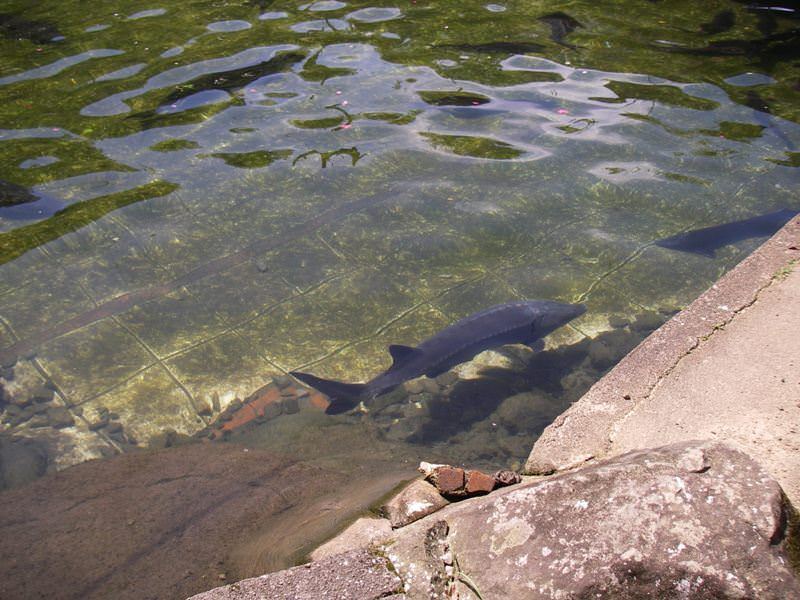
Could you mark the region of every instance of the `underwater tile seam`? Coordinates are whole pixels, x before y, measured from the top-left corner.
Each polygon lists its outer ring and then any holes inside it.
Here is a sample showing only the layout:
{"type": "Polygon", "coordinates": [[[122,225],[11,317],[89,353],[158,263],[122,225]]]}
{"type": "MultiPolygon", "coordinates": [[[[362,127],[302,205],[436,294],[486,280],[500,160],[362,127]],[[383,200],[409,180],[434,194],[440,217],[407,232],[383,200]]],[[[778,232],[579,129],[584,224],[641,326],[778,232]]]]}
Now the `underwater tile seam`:
{"type": "Polygon", "coordinates": [[[573,300],[575,302],[583,302],[590,296],[599,284],[607,278],[637,259],[648,248],[654,245],[655,242],[650,241],[635,249],[631,254],[618,264],[609,269],[594,280],[585,291],[573,300]]]}
{"type": "Polygon", "coordinates": [[[450,291],[470,282],[471,281],[464,281],[457,285],[444,291],[439,293],[432,297],[421,301],[413,305],[379,327],[370,335],[361,337],[336,348],[325,355],[301,365],[292,368],[291,370],[298,370],[305,369],[323,362],[349,348],[361,343],[369,341],[376,338],[386,331],[394,324],[426,305],[446,319],[446,315],[432,301],[450,291]]]}
{"type": "Polygon", "coordinates": [[[69,411],[73,418],[81,421],[88,431],[92,435],[121,453],[122,449],[115,441],[111,439],[103,431],[91,431],[89,428],[89,422],[82,413],[77,413],[73,410],[83,403],[73,403],[66,392],[56,383],[54,379],[43,365],[38,357],[34,357],[30,362],[39,375],[46,382],[51,382],[55,394],[60,400],[63,408],[69,411]]]}
{"type": "MultiPolygon", "coordinates": [[[[135,339],[156,362],[167,374],[173,382],[183,393],[187,397],[195,412],[199,412],[199,407],[197,402],[191,393],[164,362],[160,358],[149,345],[145,343],[142,339],[115,315],[111,317],[113,321],[135,339]]],[[[198,415],[207,425],[210,419],[204,416],[198,415]]]]}

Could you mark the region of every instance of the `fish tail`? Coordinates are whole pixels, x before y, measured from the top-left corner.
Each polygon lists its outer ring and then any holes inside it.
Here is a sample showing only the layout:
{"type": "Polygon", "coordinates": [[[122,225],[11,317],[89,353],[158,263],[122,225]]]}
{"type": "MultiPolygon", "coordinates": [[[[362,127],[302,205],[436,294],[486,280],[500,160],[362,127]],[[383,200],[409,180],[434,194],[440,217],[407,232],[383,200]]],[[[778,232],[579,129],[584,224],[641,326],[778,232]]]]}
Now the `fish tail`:
{"type": "Polygon", "coordinates": [[[318,390],[330,398],[331,403],[326,410],[326,414],[338,414],[349,410],[357,406],[367,391],[367,384],[355,384],[323,379],[306,373],[298,372],[290,372],[292,376],[306,384],[318,390]]]}

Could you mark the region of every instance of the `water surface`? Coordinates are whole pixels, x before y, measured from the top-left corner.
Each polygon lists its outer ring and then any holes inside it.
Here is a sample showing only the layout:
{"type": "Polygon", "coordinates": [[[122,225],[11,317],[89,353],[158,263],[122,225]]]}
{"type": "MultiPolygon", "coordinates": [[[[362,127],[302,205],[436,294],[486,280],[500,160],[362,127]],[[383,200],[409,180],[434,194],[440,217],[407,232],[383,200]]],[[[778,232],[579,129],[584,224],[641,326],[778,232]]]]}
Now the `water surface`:
{"type": "Polygon", "coordinates": [[[377,403],[364,415],[322,418],[319,407],[300,399],[299,410],[247,428],[239,439],[309,460],[344,463],[377,453],[412,462],[420,457],[494,467],[519,466],[541,429],[646,334],[693,298],[760,243],[756,238],[723,248],[714,259],[653,246],[653,241],[688,230],[787,208],[798,209],[800,39],[795,5],[629,1],[613,3],[447,2],[198,2],[181,3],[113,1],[90,7],[67,2],[6,2],[0,20],[0,179],[25,187],[45,209],[0,206],[0,355],[4,388],[2,435],[35,439],[46,456],[37,472],[154,444],[174,435],[208,434],[227,407],[294,368],[351,381],[367,379],[389,365],[388,343],[415,344],[455,320],[496,303],[531,297],[587,303],[588,313],[552,336],[541,355],[519,348],[487,353],[437,382],[415,383],[377,403]],[[351,433],[337,449],[320,443],[332,422],[351,433]]]}

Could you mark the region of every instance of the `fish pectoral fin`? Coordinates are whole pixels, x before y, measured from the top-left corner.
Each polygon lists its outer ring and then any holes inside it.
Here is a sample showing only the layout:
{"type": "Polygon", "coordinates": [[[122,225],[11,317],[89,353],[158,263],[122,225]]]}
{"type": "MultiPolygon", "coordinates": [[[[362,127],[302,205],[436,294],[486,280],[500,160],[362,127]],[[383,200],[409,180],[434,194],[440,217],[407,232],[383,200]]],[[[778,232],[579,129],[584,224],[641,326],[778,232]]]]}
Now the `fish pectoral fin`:
{"type": "Polygon", "coordinates": [[[393,363],[389,370],[390,371],[399,368],[415,356],[422,354],[422,351],[416,348],[402,345],[390,345],[388,348],[389,352],[393,359],[393,363]]]}

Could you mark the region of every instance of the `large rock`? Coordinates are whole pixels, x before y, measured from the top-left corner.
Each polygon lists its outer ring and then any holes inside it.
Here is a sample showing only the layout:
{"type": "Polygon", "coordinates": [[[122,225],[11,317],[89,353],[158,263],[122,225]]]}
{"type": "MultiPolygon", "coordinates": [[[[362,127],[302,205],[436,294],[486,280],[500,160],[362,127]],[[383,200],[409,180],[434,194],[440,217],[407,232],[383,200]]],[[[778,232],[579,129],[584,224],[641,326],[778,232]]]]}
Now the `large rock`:
{"type": "Polygon", "coordinates": [[[389,570],[386,559],[372,554],[366,550],[355,550],[305,565],[259,577],[243,580],[231,585],[218,588],[193,596],[190,600],[316,600],[325,599],[348,600],[375,600],[402,592],[402,581],[389,570]]]}
{"type": "Polygon", "coordinates": [[[367,549],[372,545],[388,540],[392,534],[392,525],[388,519],[371,517],[361,517],[332,539],[315,549],[310,555],[311,560],[316,561],[354,549],[367,549]]]}
{"type": "Polygon", "coordinates": [[[434,486],[426,481],[419,479],[413,481],[399,493],[382,506],[382,512],[387,518],[393,528],[403,527],[440,509],[449,504],[448,500],[444,498],[434,486]]]}
{"type": "Polygon", "coordinates": [[[756,463],[743,453],[718,443],[687,442],[652,450],[639,451],[563,475],[498,491],[488,496],[452,505],[397,532],[396,542],[385,547],[386,554],[403,580],[408,598],[450,597],[455,592],[462,598],[750,598],[769,599],[800,598],[800,585],[791,570],[784,550],[788,508],[777,483],[756,463]]]}
{"type": "MultiPolygon", "coordinates": [[[[219,584],[292,565],[298,549],[313,541],[305,538],[315,519],[330,530],[347,515],[346,506],[334,509],[344,475],[265,452],[230,444],[205,443],[123,455],[107,460],[86,462],[0,494],[0,599],[47,598],[52,600],[161,599],[183,598],[219,584]]],[[[12,470],[23,463],[39,460],[32,442],[0,440],[1,471],[8,485],[27,475],[12,470]]]]}

